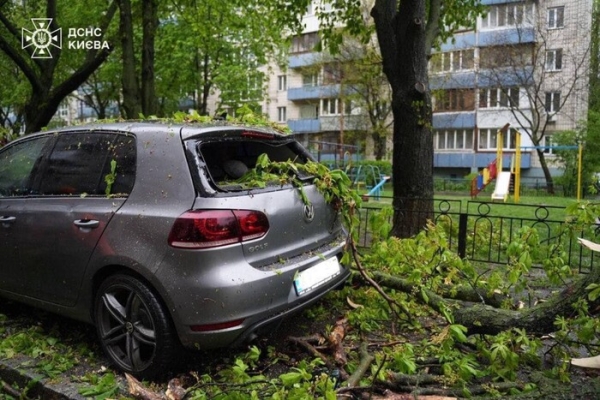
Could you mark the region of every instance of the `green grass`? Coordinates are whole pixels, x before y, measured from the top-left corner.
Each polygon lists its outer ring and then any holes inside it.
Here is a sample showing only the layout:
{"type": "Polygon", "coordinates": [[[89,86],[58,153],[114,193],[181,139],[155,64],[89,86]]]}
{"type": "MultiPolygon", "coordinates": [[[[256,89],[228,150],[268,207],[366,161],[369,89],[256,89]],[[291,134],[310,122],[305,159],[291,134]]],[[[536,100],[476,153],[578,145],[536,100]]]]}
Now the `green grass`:
{"type": "MultiPolygon", "coordinates": [[[[443,200],[460,201],[462,204],[462,211],[467,213],[467,204],[471,202],[468,209],[469,214],[477,213],[478,207],[476,203],[490,203],[489,216],[509,216],[512,218],[536,218],[536,207],[519,207],[528,205],[533,206],[551,206],[547,219],[556,220],[564,220],[565,216],[564,210],[558,210],[551,207],[557,207],[564,208],[576,202],[575,198],[548,195],[544,196],[521,196],[519,204],[514,202],[514,197],[510,196],[506,203],[497,201],[492,202],[490,194],[482,193],[473,200],[468,194],[452,194],[444,193],[434,195],[434,200],[443,200]],[[515,204],[521,205],[515,207],[515,204]]],[[[377,208],[391,205],[393,193],[391,189],[387,188],[381,192],[381,197],[378,201],[373,197],[369,198],[368,202],[363,202],[363,207],[377,208]]],[[[545,214],[541,209],[537,213],[540,218],[544,218],[545,214]]],[[[453,203],[451,212],[458,212],[458,209],[454,210],[455,205],[453,203]]],[[[358,192],[363,195],[367,193],[366,189],[358,192]]],[[[438,210],[436,203],[436,211],[438,210]]]]}

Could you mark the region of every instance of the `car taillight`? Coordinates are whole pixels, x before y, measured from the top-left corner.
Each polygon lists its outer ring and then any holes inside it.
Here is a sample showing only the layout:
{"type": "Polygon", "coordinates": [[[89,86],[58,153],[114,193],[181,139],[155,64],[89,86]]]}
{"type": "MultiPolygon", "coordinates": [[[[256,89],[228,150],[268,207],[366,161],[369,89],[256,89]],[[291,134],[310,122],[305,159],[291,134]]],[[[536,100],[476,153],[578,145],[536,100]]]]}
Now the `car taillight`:
{"type": "Polygon", "coordinates": [[[194,249],[209,248],[222,246],[259,238],[265,235],[269,228],[268,219],[263,212],[249,210],[192,210],[186,212],[176,219],[169,235],[169,244],[174,247],[194,249]]]}

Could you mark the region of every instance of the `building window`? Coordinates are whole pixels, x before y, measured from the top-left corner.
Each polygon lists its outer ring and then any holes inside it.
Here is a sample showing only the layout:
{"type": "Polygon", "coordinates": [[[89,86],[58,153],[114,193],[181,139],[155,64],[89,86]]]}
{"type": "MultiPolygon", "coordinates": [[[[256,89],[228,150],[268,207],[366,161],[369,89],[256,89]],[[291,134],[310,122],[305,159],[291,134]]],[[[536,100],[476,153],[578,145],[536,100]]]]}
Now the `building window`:
{"type": "Polygon", "coordinates": [[[434,94],[434,112],[466,111],[471,111],[475,109],[474,104],[474,90],[470,89],[450,89],[448,90],[443,90],[439,91],[434,94]]]}
{"type": "Polygon", "coordinates": [[[336,84],[342,81],[344,77],[344,72],[341,66],[341,64],[337,63],[328,63],[323,66],[323,84],[327,85],[332,84],[336,84]]]}
{"type": "Polygon", "coordinates": [[[560,109],[560,92],[546,92],[545,95],[545,111],[548,113],[555,113],[559,111],[560,109]]]}
{"type": "Polygon", "coordinates": [[[324,115],[336,115],[337,113],[337,107],[338,99],[323,99],[322,102],[321,110],[322,110],[321,114],[324,115]]]}
{"type": "Polygon", "coordinates": [[[351,101],[344,102],[338,98],[332,98],[328,99],[322,99],[321,106],[321,115],[326,116],[336,115],[340,115],[343,109],[344,114],[350,114],[353,106],[351,101]]]}
{"type": "Polygon", "coordinates": [[[279,75],[278,78],[278,89],[279,91],[283,91],[287,90],[287,76],[285,75],[279,75]]]}
{"type": "Polygon", "coordinates": [[[315,73],[309,73],[307,74],[303,74],[302,77],[303,86],[306,87],[313,87],[318,85],[318,75],[315,73]]]}
{"type": "Polygon", "coordinates": [[[277,108],[278,116],[278,122],[283,122],[287,121],[286,111],[286,107],[279,107],[277,108]]]}
{"type": "Polygon", "coordinates": [[[551,136],[545,135],[540,142],[540,146],[543,147],[543,152],[546,154],[553,154],[553,141],[551,136]]]}
{"type": "Polygon", "coordinates": [[[63,101],[59,106],[58,111],[57,113],[59,117],[64,117],[64,118],[68,117],[69,111],[69,106],[67,101],[63,101]]]}
{"type": "Polygon", "coordinates": [[[479,66],[483,69],[491,69],[501,67],[508,67],[510,66],[519,67],[533,64],[533,60],[534,48],[532,44],[515,44],[517,45],[494,46],[480,48],[479,61],[479,66]]]}
{"type": "Polygon", "coordinates": [[[439,53],[433,55],[430,65],[431,72],[445,72],[467,70],[472,70],[474,67],[474,49],[470,49],[468,50],[464,50],[439,53]]]}
{"type": "Polygon", "coordinates": [[[547,19],[548,29],[555,29],[564,27],[564,6],[558,7],[548,8],[548,12],[547,19]]]}
{"type": "Polygon", "coordinates": [[[479,108],[487,108],[510,107],[519,107],[519,87],[509,87],[507,88],[489,88],[481,89],[479,93],[479,108]]]}
{"type": "Polygon", "coordinates": [[[293,37],[292,40],[290,53],[294,53],[308,52],[312,51],[319,41],[319,37],[317,32],[308,33],[293,37]]]}
{"type": "MultiPolygon", "coordinates": [[[[479,129],[479,135],[478,148],[481,150],[496,150],[498,145],[498,128],[493,128],[491,129],[479,129]]],[[[515,129],[509,129],[507,135],[503,135],[503,146],[502,146],[504,150],[514,150],[516,147],[516,137],[517,133],[515,129]]]]}
{"type": "Polygon", "coordinates": [[[560,71],[562,68],[562,49],[555,49],[546,51],[545,69],[548,71],[560,71]]]}
{"type": "Polygon", "coordinates": [[[311,2],[310,2],[307,7],[306,12],[304,16],[312,16],[314,13],[314,4],[311,2]]]}
{"type": "Polygon", "coordinates": [[[438,130],[434,132],[434,146],[436,150],[473,150],[473,130],[469,129],[458,129],[456,130],[438,130]]]}
{"type": "Polygon", "coordinates": [[[489,6],[487,15],[483,16],[481,20],[481,26],[483,29],[516,26],[524,24],[533,24],[533,4],[529,3],[525,4],[522,3],[518,4],[512,4],[505,4],[489,6]]]}

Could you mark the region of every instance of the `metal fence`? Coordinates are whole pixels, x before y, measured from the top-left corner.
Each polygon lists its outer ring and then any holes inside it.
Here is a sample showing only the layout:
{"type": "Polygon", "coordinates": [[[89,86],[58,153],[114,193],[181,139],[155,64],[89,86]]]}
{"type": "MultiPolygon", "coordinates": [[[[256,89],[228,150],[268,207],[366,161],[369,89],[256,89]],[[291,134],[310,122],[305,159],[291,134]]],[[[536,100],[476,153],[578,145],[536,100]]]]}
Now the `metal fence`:
{"type": "MultiPolygon", "coordinates": [[[[566,228],[565,209],[557,206],[512,204],[477,201],[465,201],[448,199],[421,200],[433,202],[434,208],[433,221],[444,228],[447,233],[450,249],[458,253],[460,257],[479,262],[505,264],[509,263],[508,247],[521,233],[521,228],[528,226],[534,228],[539,236],[539,241],[534,247],[535,258],[534,262],[539,265],[560,251],[566,264],[585,272],[598,263],[600,258],[591,251],[577,244],[577,237],[583,237],[595,241],[600,241],[600,229],[598,225],[592,224],[574,232],[566,228]]],[[[369,247],[373,239],[369,223],[374,215],[381,212],[381,207],[366,203],[360,208],[359,247],[369,247]]],[[[392,203],[391,197],[383,200],[392,203]]],[[[408,212],[399,208],[399,212],[408,212]]]]}

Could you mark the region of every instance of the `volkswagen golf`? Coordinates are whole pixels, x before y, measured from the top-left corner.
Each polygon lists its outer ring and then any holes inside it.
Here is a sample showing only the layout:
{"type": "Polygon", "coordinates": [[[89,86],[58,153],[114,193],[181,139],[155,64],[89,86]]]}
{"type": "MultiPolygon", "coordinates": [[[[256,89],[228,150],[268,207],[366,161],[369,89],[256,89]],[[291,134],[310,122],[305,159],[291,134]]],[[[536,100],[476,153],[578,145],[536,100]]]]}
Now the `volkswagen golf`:
{"type": "Polygon", "coordinates": [[[284,318],[307,307],[335,287],[341,285],[349,275],[349,269],[340,263],[345,237],[336,208],[327,203],[312,183],[311,176],[300,176],[308,202],[302,199],[295,187],[278,182],[251,188],[239,182],[264,153],[273,161],[308,162],[312,157],[296,140],[269,128],[232,125],[221,121],[213,124],[180,124],[161,122],[118,122],[66,128],[23,136],[0,149],[0,296],[96,325],[100,345],[117,368],[143,378],[152,377],[173,365],[181,348],[211,349],[243,343],[271,329],[284,318]]]}

